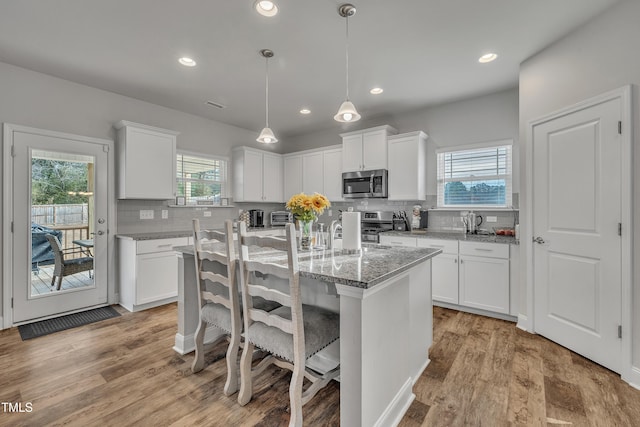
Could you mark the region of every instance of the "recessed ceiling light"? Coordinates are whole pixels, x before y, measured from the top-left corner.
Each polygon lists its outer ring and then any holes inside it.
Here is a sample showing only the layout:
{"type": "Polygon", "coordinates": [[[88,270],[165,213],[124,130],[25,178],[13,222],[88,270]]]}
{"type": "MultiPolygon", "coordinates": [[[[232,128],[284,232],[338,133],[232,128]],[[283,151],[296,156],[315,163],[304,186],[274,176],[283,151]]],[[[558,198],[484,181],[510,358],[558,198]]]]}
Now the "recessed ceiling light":
{"type": "Polygon", "coordinates": [[[497,58],[498,55],[494,53],[488,53],[486,54],[481,56],[478,60],[480,63],[487,63],[493,61],[497,58]]]}
{"type": "Polygon", "coordinates": [[[375,87],[370,90],[370,93],[376,95],[383,93],[383,89],[379,87],[375,87]]]}
{"type": "Polygon", "coordinates": [[[260,14],[264,16],[270,17],[274,16],[278,13],[278,9],[276,5],[273,1],[263,0],[259,0],[254,3],[255,10],[260,14]]]}
{"type": "Polygon", "coordinates": [[[311,113],[312,112],[308,109],[304,108],[300,110],[300,114],[307,115],[311,113]]]}
{"type": "Polygon", "coordinates": [[[196,66],[196,61],[191,58],[187,57],[182,57],[178,60],[180,64],[181,64],[188,67],[192,67],[196,66]]]}

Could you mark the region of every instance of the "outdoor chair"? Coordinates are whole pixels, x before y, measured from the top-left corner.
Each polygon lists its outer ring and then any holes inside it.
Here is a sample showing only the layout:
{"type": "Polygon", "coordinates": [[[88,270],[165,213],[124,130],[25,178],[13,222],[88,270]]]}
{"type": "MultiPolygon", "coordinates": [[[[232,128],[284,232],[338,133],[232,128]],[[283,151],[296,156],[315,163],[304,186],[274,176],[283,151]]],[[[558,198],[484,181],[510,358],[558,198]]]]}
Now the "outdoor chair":
{"type": "Polygon", "coordinates": [[[52,276],[51,286],[54,286],[56,278],[58,279],[56,290],[60,290],[61,288],[63,277],[86,271],[91,271],[94,267],[94,257],[86,257],[71,259],[65,259],[64,252],[58,239],[53,234],[47,234],[46,237],[50,244],[54,255],[55,266],[52,276]]]}

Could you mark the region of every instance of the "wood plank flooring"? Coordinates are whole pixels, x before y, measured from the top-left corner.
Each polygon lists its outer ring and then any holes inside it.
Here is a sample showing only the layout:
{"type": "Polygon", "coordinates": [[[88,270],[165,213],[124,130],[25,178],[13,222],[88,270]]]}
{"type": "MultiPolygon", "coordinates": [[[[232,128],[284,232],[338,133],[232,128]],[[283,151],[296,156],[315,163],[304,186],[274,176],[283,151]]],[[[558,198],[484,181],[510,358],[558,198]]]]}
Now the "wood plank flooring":
{"type": "MultiPolygon", "coordinates": [[[[22,342],[16,328],[0,332],[0,402],[32,402],[33,412],[10,413],[0,405],[0,426],[31,426],[54,425],[87,426],[280,426],[288,423],[288,385],[291,373],[275,367],[269,368],[256,382],[253,400],[243,408],[236,403],[236,395],[227,398],[222,392],[225,375],[225,343],[218,345],[207,354],[205,370],[193,375],[189,367],[194,355],[179,356],[172,349],[176,325],[177,307],[171,304],[137,313],[129,313],[117,306],[124,316],[22,342]]],[[[520,331],[512,323],[436,307],[434,311],[434,344],[431,350],[431,363],[414,388],[416,398],[400,425],[404,427],[423,426],[493,426],[522,425],[629,426],[640,425],[640,392],[627,385],[615,374],[543,338],[520,331]]],[[[305,426],[339,426],[339,384],[333,383],[318,394],[303,410],[305,426]]]]}

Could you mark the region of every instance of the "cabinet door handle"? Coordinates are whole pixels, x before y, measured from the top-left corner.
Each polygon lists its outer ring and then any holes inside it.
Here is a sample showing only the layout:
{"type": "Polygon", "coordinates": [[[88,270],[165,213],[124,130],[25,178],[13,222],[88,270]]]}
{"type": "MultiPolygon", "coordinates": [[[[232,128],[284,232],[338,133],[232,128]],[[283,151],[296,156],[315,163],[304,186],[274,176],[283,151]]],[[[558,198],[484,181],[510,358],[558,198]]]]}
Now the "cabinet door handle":
{"type": "Polygon", "coordinates": [[[456,259],[454,259],[454,263],[457,263],[459,261],[456,259]]]}
{"type": "Polygon", "coordinates": [[[460,264],[464,263],[463,262],[462,258],[460,261],[460,264]]]}

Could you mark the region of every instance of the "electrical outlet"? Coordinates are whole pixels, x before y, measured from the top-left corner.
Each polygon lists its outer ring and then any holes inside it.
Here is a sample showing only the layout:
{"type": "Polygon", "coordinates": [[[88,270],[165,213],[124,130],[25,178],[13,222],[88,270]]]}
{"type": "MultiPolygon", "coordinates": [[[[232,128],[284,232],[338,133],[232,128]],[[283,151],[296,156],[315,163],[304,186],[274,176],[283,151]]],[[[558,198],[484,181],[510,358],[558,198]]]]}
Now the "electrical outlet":
{"type": "Polygon", "coordinates": [[[328,212],[328,216],[331,217],[333,216],[333,212],[332,209],[329,209],[328,212]]]}
{"type": "Polygon", "coordinates": [[[212,216],[212,212],[208,210],[204,210],[206,211],[203,211],[203,216],[206,217],[210,217],[212,216]]]}
{"type": "Polygon", "coordinates": [[[487,216],[486,218],[486,222],[489,223],[496,223],[497,221],[497,216],[487,216]]]}
{"type": "Polygon", "coordinates": [[[168,210],[164,210],[163,208],[162,213],[162,219],[168,219],[168,210]]]}
{"type": "Polygon", "coordinates": [[[152,210],[141,210],[139,211],[140,215],[140,219],[142,220],[147,219],[154,219],[154,211],[152,210]]]}

